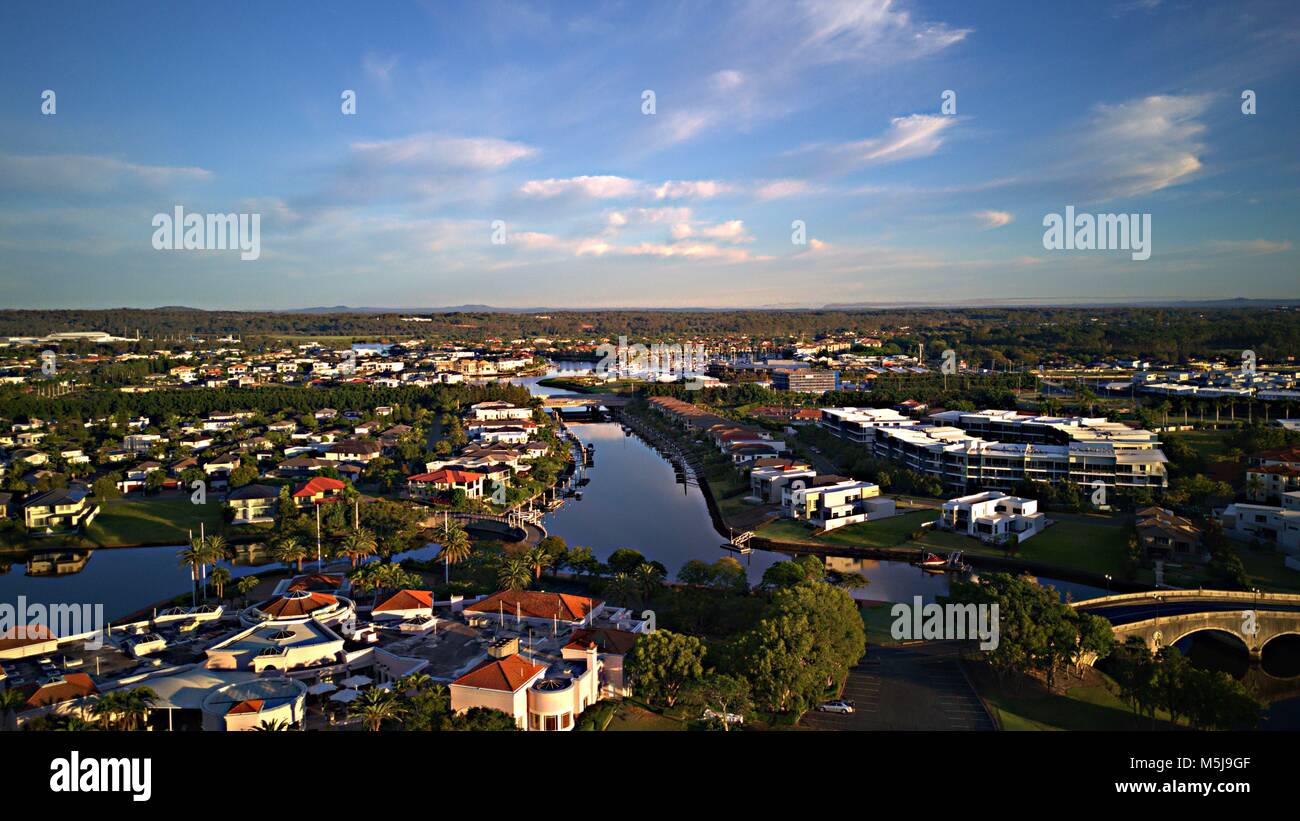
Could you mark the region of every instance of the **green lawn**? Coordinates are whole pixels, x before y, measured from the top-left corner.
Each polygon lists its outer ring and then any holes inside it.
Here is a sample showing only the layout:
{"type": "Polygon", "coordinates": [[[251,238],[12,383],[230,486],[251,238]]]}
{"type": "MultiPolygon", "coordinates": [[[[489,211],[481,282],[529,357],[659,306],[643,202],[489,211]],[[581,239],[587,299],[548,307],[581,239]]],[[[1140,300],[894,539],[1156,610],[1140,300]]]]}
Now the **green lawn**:
{"type": "Polygon", "coordinates": [[[758,535],[775,540],[863,547],[893,547],[903,544],[911,533],[921,527],[922,523],[936,519],[938,514],[932,510],[913,510],[900,515],[879,520],[846,526],[817,536],[813,535],[813,528],[804,523],[789,519],[779,519],[765,525],[757,531],[758,535]]]}
{"type": "MultiPolygon", "coordinates": [[[[1110,688],[1110,679],[1098,670],[1088,670],[1083,681],[1068,687],[1063,693],[1051,693],[1037,681],[1024,678],[1001,681],[983,664],[968,666],[972,681],[1002,729],[1010,731],[1079,730],[1122,731],[1151,729],[1152,723],[1148,717],[1137,718],[1110,688]]],[[[1171,729],[1166,712],[1158,711],[1155,726],[1160,729],[1171,729]]]]}
{"type": "Polygon", "coordinates": [[[1169,437],[1183,440],[1202,456],[1209,463],[1226,458],[1228,450],[1225,440],[1230,432],[1229,428],[1219,430],[1202,430],[1184,431],[1168,434],[1169,437]]]}
{"type": "Polygon", "coordinates": [[[175,499],[116,500],[104,504],[98,516],[86,530],[84,537],[95,544],[108,545],[154,543],[182,543],[186,541],[189,529],[198,532],[200,523],[204,524],[209,535],[225,530],[220,502],[211,501],[205,505],[194,505],[185,497],[175,499]]]}
{"type": "MultiPolygon", "coordinates": [[[[1122,520],[1099,518],[1095,521],[1059,520],[1020,546],[1015,558],[1046,564],[1073,568],[1116,576],[1124,571],[1127,558],[1128,529],[1122,520]]],[[[935,532],[926,534],[923,544],[942,549],[962,549],[970,553],[1005,557],[1005,552],[999,548],[985,545],[975,539],[947,532],[935,532]]]]}
{"type": "Polygon", "coordinates": [[[893,547],[901,545],[908,540],[911,533],[921,528],[922,524],[939,518],[936,510],[915,510],[879,520],[850,525],[836,529],[817,537],[818,541],[835,544],[877,547],[893,547]]]}
{"type": "Polygon", "coordinates": [[[894,620],[891,610],[893,605],[888,602],[864,602],[859,610],[864,626],[868,646],[892,646],[899,643],[893,638],[891,631],[894,620]]]}
{"type": "Polygon", "coordinates": [[[682,731],[688,729],[685,722],[667,717],[649,710],[629,700],[624,700],[605,729],[612,731],[682,731]]]}

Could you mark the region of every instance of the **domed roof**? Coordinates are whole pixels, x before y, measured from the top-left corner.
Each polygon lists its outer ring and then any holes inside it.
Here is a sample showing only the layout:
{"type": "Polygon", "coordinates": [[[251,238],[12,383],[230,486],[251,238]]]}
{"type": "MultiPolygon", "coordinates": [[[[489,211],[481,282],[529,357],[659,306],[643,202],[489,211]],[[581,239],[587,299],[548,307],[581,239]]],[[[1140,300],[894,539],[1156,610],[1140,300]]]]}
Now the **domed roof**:
{"type": "Polygon", "coordinates": [[[257,606],[260,612],[273,619],[289,619],[307,616],[319,610],[331,607],[338,603],[337,597],[325,593],[309,591],[292,591],[257,606]]]}

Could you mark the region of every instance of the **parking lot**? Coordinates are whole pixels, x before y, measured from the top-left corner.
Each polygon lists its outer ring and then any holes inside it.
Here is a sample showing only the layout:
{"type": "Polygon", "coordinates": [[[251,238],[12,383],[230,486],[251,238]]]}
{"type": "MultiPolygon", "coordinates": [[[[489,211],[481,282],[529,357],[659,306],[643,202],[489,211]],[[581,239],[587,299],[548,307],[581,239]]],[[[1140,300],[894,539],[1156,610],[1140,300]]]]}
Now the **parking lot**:
{"type": "Polygon", "coordinates": [[[805,715],[799,726],[819,730],[994,730],[994,725],[959,667],[954,645],[928,644],[898,648],[871,648],[865,658],[849,672],[842,698],[855,702],[855,713],[846,715],[814,711],[805,715]]]}

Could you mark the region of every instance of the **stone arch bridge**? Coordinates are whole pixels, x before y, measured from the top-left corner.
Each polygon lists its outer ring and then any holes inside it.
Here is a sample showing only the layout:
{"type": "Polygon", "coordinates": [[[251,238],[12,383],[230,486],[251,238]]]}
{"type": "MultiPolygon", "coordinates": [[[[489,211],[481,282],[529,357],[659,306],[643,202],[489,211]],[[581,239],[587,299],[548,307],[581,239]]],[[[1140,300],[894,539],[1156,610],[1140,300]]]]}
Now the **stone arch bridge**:
{"type": "Polygon", "coordinates": [[[1203,590],[1168,590],[1114,595],[1072,603],[1076,609],[1104,617],[1111,622],[1116,640],[1122,643],[1132,636],[1140,636],[1153,651],[1171,645],[1191,634],[1203,631],[1225,632],[1238,638],[1246,647],[1253,662],[1260,661],[1264,649],[1272,640],[1287,635],[1300,635],[1300,595],[1290,594],[1203,590]]]}

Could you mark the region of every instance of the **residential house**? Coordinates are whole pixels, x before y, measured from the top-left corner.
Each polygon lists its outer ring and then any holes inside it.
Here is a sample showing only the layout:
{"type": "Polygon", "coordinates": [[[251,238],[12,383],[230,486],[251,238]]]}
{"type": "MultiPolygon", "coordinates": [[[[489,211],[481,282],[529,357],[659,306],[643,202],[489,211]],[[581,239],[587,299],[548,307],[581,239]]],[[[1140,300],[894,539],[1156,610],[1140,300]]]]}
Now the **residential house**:
{"type": "Polygon", "coordinates": [[[292,497],[296,505],[300,507],[309,507],[313,505],[318,505],[333,500],[341,495],[346,487],[344,481],[324,476],[317,476],[308,481],[292,493],[292,497]]]}
{"type": "Polygon", "coordinates": [[[460,490],[464,492],[467,498],[474,499],[484,496],[486,477],[481,473],[444,468],[433,472],[413,475],[407,478],[407,492],[413,498],[428,499],[460,490]]]}
{"type": "Polygon", "coordinates": [[[1021,543],[1042,531],[1047,525],[1046,515],[1039,512],[1037,500],[1013,496],[997,491],[987,491],[953,499],[944,503],[937,527],[958,532],[992,543],[1002,543],[1015,536],[1021,543]]]}
{"type": "Polygon", "coordinates": [[[68,488],[54,489],[37,495],[25,502],[23,509],[25,525],[29,531],[42,530],[48,532],[75,530],[91,523],[100,510],[99,505],[90,502],[90,492],[84,487],[75,486],[68,488]]]}
{"type": "Polygon", "coordinates": [[[249,524],[273,522],[279,497],[279,487],[260,484],[249,484],[231,491],[226,497],[225,504],[233,512],[232,524],[249,524]]]}
{"type": "Polygon", "coordinates": [[[1169,510],[1157,507],[1151,507],[1138,511],[1135,526],[1139,542],[1146,556],[1153,559],[1206,561],[1210,558],[1203,546],[1201,531],[1188,519],[1178,516],[1169,510]]]}
{"type": "Polygon", "coordinates": [[[810,523],[816,527],[827,530],[895,515],[896,507],[893,499],[880,497],[880,487],[872,483],[853,481],[834,476],[822,476],[814,480],[808,487],[796,487],[794,483],[782,489],[782,508],[785,516],[810,523]]]}

